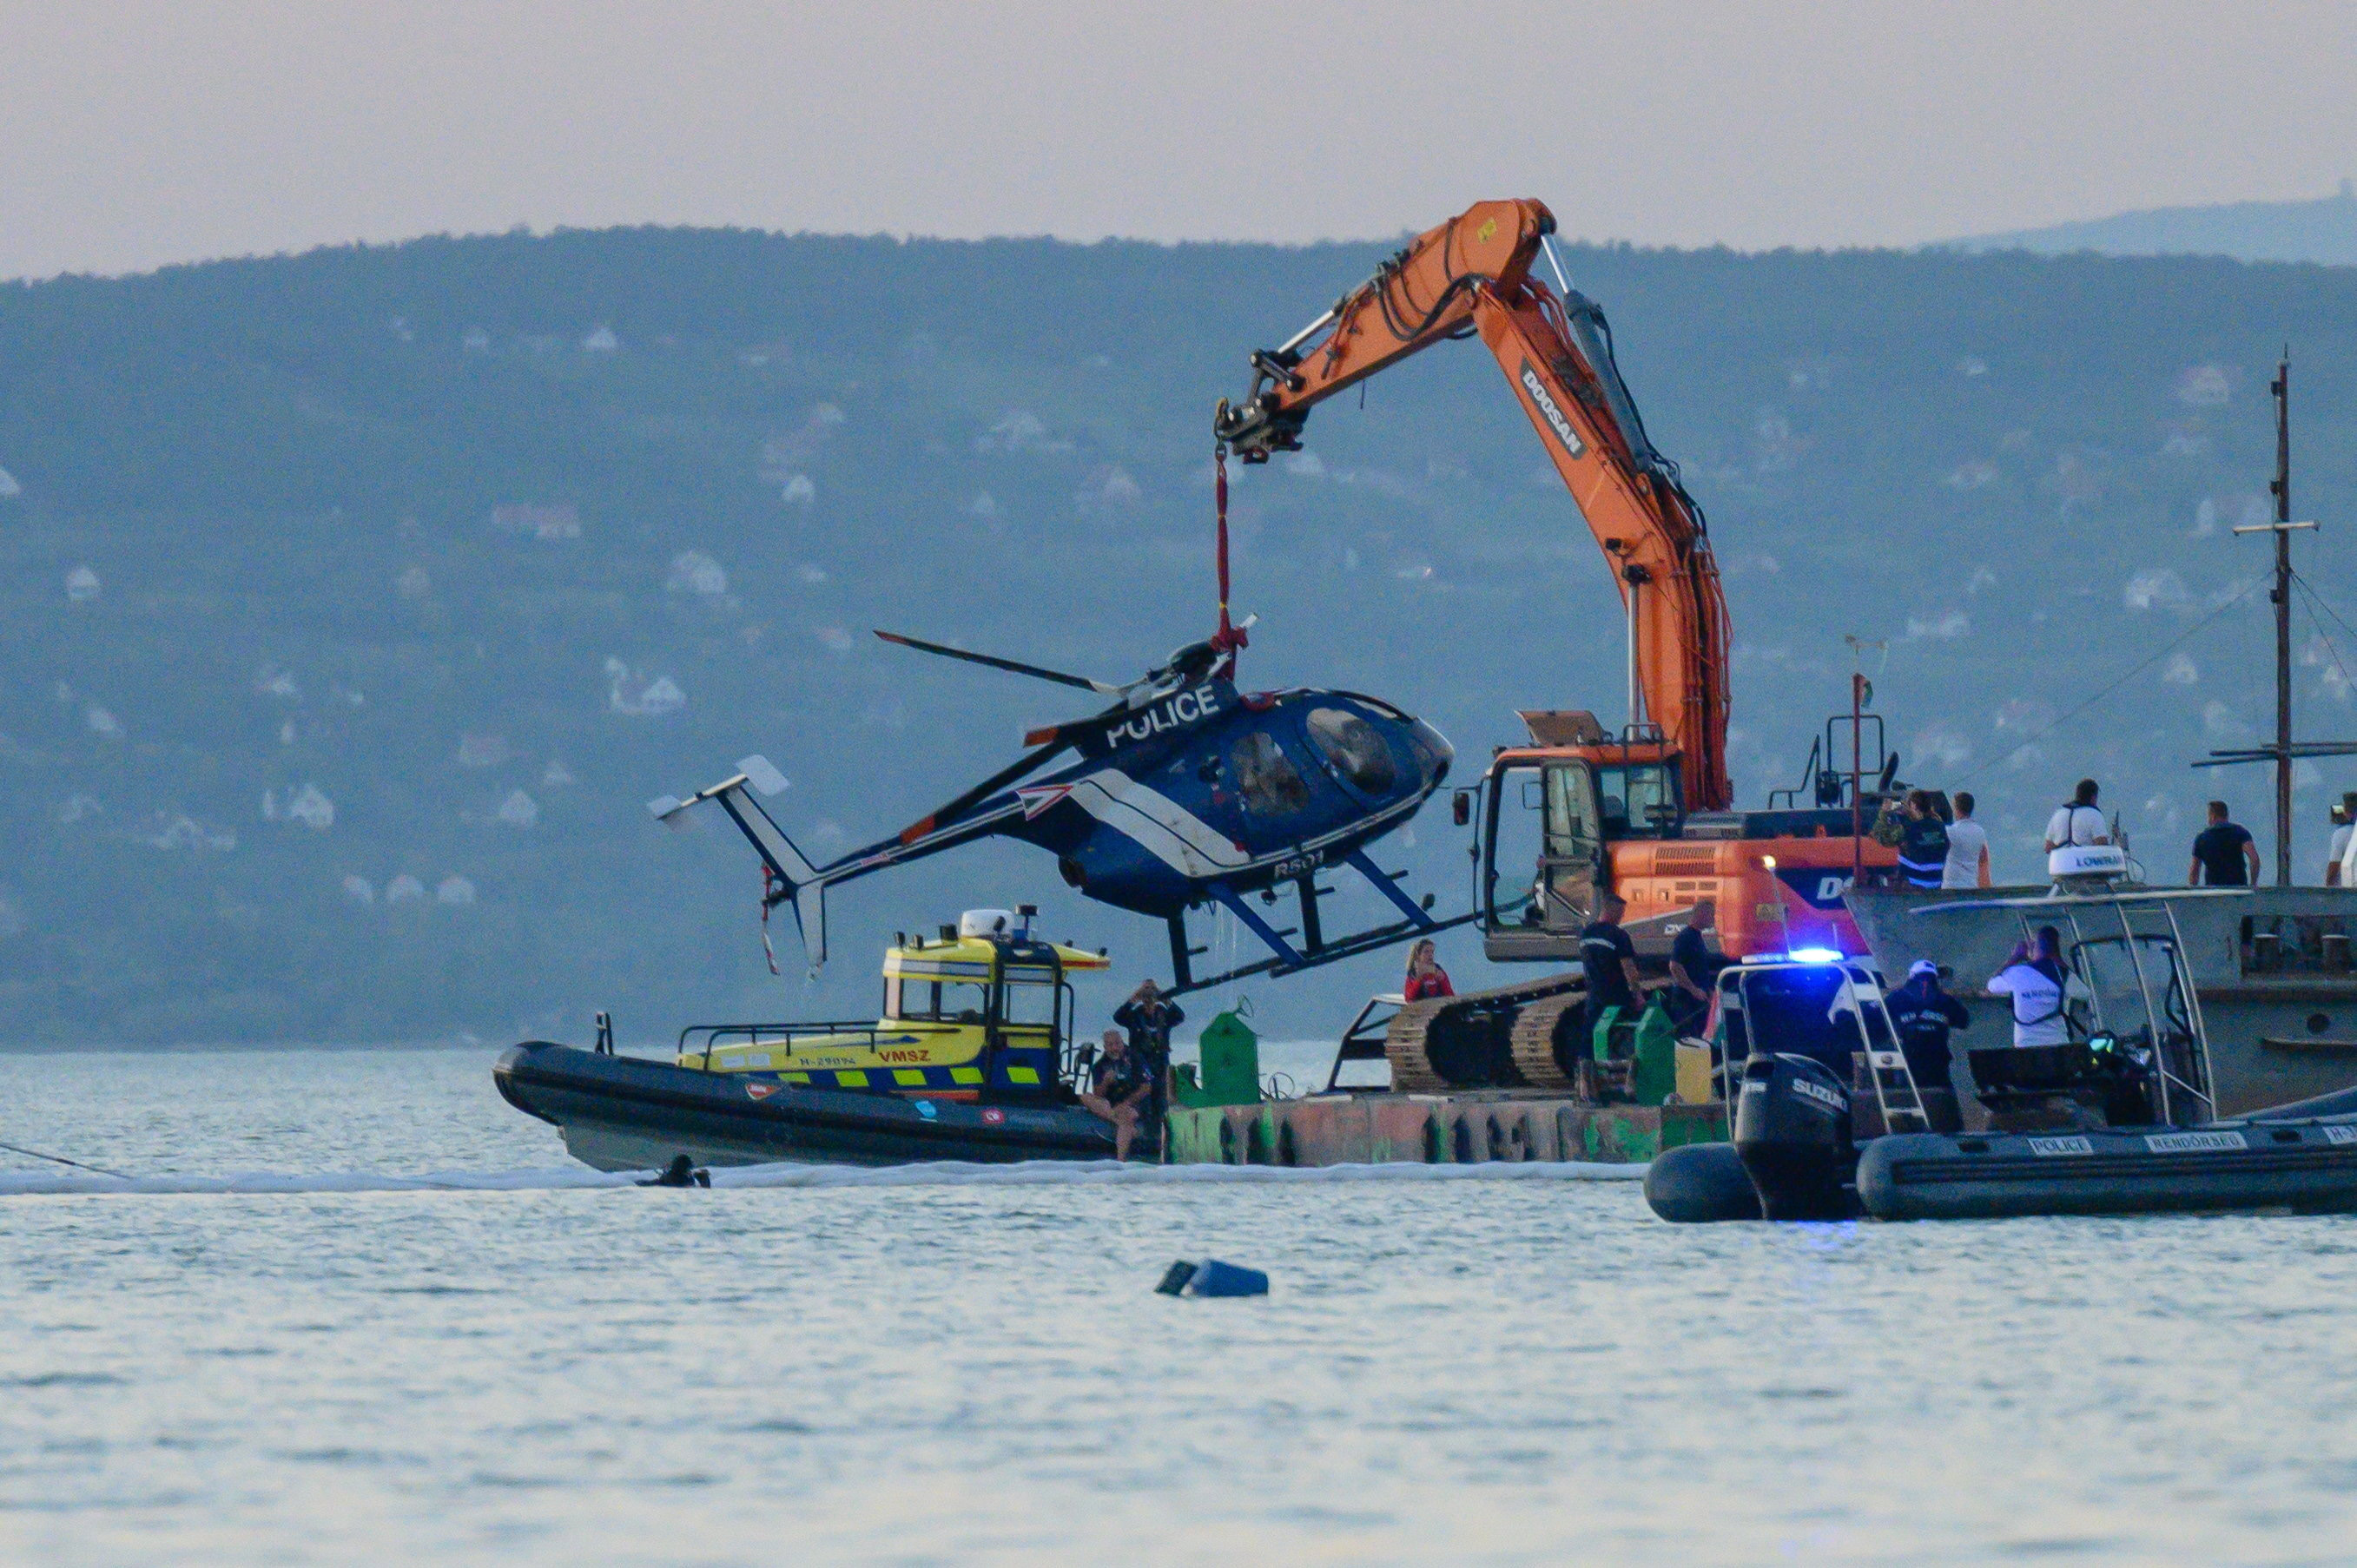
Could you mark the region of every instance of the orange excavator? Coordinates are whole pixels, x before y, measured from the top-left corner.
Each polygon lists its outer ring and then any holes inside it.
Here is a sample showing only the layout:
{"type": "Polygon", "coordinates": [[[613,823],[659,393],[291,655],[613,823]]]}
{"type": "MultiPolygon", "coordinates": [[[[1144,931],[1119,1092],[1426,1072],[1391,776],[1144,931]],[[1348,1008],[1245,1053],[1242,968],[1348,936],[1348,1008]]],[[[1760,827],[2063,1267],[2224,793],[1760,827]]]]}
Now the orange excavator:
{"type": "MultiPolygon", "coordinates": [[[[1841,897],[1855,877],[1886,874],[1897,856],[1867,834],[1897,770],[1855,677],[1852,712],[1829,723],[1802,788],[1771,794],[1768,811],[1737,811],[1727,761],[1729,620],[1703,512],[1652,442],[1615,362],[1610,328],[1599,306],[1570,287],[1548,242],[1555,220],[1540,201],[1485,201],[1414,241],[1282,347],[1253,353],[1253,387],[1241,403],[1221,403],[1214,427],[1221,452],[1253,465],[1299,447],[1308,413],[1318,403],[1437,343],[1477,335],[1490,349],[1613,571],[1628,619],[1628,721],[1611,731],[1589,711],[1523,712],[1530,744],[1497,750],[1479,785],[1456,795],[1457,821],[1477,823],[1475,897],[1490,958],[1555,963],[1578,957],[1580,934],[1607,890],[1622,897],[1641,958],[1657,969],[1674,937],[1709,900],[1717,950],[1726,956],[1866,949],[1841,897]],[[1544,255],[1561,293],[1532,274],[1544,255]]],[[[1395,1089],[1426,1090],[1488,1084],[1569,1087],[1589,1052],[1579,1032],[1581,983],[1575,973],[1408,1007],[1393,1022],[1388,1047],[1395,1089]]]]}

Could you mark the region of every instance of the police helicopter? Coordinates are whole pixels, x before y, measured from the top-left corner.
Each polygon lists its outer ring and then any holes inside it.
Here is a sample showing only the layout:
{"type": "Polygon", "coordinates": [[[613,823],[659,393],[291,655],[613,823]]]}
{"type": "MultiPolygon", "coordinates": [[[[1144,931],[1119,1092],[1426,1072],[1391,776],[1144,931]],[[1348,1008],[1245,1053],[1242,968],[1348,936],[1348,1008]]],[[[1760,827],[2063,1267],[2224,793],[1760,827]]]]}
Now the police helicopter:
{"type": "Polygon", "coordinates": [[[1219,628],[1211,638],[1185,645],[1138,679],[1119,684],[881,630],[877,636],[904,647],[1114,698],[1100,713],[1030,731],[1024,755],[904,829],[821,866],[811,864],[756,799],[785,782],[765,759],[747,757],[735,776],[689,797],[652,800],[649,811],[672,826],[698,803],[714,800],[754,845],[765,867],[764,909],[791,901],[812,964],[825,961],[824,889],[995,834],[1033,843],[1054,854],[1065,882],[1090,898],[1167,922],[1175,992],[1193,991],[1252,974],[1286,975],[1469,921],[1472,914],[1436,920],[1431,895],[1414,901],[1368,854],[1368,845],[1408,821],[1446,778],[1454,752],[1437,730],[1387,703],[1361,693],[1316,688],[1244,694],[1235,685],[1236,657],[1257,617],[1229,624],[1224,519],[1221,521],[1219,628]],[[1319,919],[1318,875],[1339,865],[1361,874],[1399,911],[1399,920],[1345,936],[1329,936],[1319,919]],[[1196,975],[1186,918],[1192,909],[1224,907],[1269,950],[1269,957],[1218,974],[1196,975]],[[1256,893],[1265,907],[1287,883],[1297,895],[1298,926],[1278,929],[1246,900],[1256,893]],[[1068,752],[1075,760],[1043,772],[1068,752]]]}

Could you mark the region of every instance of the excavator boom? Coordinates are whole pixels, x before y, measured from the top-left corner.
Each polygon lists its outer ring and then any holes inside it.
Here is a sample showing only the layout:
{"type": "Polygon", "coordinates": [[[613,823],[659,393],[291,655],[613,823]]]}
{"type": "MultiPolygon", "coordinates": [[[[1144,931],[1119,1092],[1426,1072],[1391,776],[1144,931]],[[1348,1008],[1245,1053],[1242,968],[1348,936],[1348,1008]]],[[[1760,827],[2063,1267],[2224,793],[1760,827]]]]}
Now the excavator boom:
{"type": "Polygon", "coordinates": [[[1733,804],[1726,758],[1728,618],[1702,512],[1681,485],[1675,466],[1654,451],[1614,361],[1609,324],[1595,303],[1567,287],[1560,297],[1530,272],[1556,224],[1540,201],[1486,201],[1420,236],[1283,347],[1254,353],[1254,387],[1241,405],[1221,404],[1215,435],[1248,465],[1298,447],[1308,412],[1319,403],[1437,342],[1478,335],[1492,353],[1612,568],[1630,618],[1633,685],[1642,695],[1644,716],[1681,755],[1689,808],[1718,811],[1733,804]]]}

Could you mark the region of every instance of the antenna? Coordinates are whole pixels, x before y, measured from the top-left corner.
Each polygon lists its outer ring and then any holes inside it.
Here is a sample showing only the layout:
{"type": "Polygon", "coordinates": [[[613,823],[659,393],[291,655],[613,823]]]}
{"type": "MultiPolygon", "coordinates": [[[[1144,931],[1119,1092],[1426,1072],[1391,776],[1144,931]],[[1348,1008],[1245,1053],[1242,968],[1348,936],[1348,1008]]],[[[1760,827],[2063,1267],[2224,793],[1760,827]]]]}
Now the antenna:
{"type": "Polygon", "coordinates": [[[1872,685],[1863,671],[1864,655],[1868,648],[1879,650],[1887,662],[1889,643],[1883,639],[1867,639],[1851,633],[1844,639],[1853,654],[1852,701],[1852,765],[1849,774],[1853,822],[1851,838],[1853,854],[1852,886],[1857,886],[1863,877],[1863,848],[1862,741],[1863,716],[1874,699],[1872,685]]]}
{"type": "Polygon", "coordinates": [[[2276,432],[2276,472],[2268,488],[2276,501],[2276,519],[2270,523],[2234,527],[2233,534],[2269,533],[2274,538],[2274,584],[2270,596],[2276,620],[2276,740],[2272,746],[2217,751],[2195,767],[2215,767],[2269,760],[2276,764],[2275,808],[2277,886],[2292,886],[2292,778],[2296,758],[2357,755],[2357,744],[2336,742],[2294,743],[2292,724],[2291,609],[2292,572],[2289,538],[2293,532],[2319,530],[2318,521],[2292,521],[2290,501],[2290,448],[2288,426],[2288,348],[2286,344],[2270,388],[2275,404],[2276,432]]]}

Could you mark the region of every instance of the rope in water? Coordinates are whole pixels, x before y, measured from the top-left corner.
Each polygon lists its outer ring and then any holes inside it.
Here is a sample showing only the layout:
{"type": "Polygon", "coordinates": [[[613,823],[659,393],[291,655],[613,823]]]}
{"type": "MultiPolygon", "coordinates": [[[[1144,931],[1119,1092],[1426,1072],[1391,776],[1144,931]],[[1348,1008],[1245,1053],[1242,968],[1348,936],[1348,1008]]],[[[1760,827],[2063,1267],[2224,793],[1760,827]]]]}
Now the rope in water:
{"type": "Polygon", "coordinates": [[[0,1142],[1,1150],[122,1179],[131,1179],[121,1173],[70,1159],[0,1142]]]}

